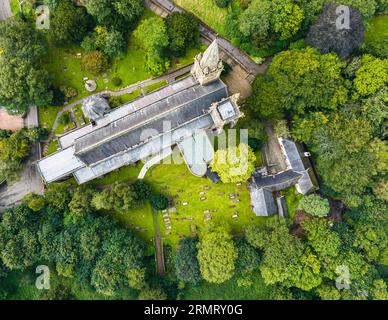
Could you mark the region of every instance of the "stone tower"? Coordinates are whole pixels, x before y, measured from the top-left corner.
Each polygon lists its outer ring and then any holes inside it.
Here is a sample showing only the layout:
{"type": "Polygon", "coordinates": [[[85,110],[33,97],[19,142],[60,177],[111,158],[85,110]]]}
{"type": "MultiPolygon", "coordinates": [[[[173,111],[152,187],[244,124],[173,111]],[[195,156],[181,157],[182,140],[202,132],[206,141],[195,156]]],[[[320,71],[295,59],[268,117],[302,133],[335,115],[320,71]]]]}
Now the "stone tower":
{"type": "Polygon", "coordinates": [[[219,51],[217,40],[214,40],[211,44],[206,50],[203,54],[201,53],[196,56],[195,59],[194,65],[191,71],[193,76],[201,85],[205,85],[215,80],[219,79],[220,76],[223,69],[223,64],[221,58],[220,60],[219,51]]]}

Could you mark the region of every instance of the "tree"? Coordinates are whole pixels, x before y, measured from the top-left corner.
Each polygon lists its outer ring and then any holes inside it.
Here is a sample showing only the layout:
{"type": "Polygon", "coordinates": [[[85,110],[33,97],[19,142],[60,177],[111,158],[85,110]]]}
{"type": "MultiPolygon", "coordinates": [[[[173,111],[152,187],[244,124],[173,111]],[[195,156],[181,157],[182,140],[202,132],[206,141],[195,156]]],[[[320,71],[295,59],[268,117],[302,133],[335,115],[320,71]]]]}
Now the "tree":
{"type": "Polygon", "coordinates": [[[94,208],[92,204],[92,199],[96,192],[93,188],[87,187],[81,186],[83,187],[78,187],[74,190],[72,194],[72,198],[69,204],[68,205],[71,213],[76,216],[79,217],[87,215],[93,212],[94,208]]]}
{"type": "Polygon", "coordinates": [[[384,178],[382,179],[380,179],[373,188],[373,192],[378,199],[388,202],[388,180],[384,178]]]}
{"type": "MultiPolygon", "coordinates": [[[[335,54],[330,54],[320,55],[316,49],[312,48],[300,49],[296,49],[281,52],[275,56],[268,69],[267,75],[264,79],[258,80],[254,93],[260,95],[261,90],[267,96],[265,108],[269,108],[269,100],[275,105],[275,110],[281,109],[287,112],[291,115],[301,115],[309,111],[326,109],[333,110],[345,104],[347,100],[347,90],[344,85],[344,80],[341,75],[344,64],[335,54]]],[[[258,108],[262,107],[263,103],[255,103],[258,108]]]]}
{"type": "Polygon", "coordinates": [[[21,113],[25,112],[30,104],[42,105],[51,103],[52,98],[52,92],[49,88],[49,80],[48,73],[41,68],[41,64],[42,58],[46,51],[46,44],[41,34],[33,27],[28,23],[16,18],[10,18],[0,24],[0,45],[1,49],[0,70],[0,104],[4,106],[9,113],[21,113]]]}
{"type": "Polygon", "coordinates": [[[238,282],[238,286],[243,287],[250,286],[252,283],[252,278],[256,276],[255,273],[259,271],[260,256],[257,250],[247,242],[243,238],[236,242],[237,253],[238,253],[237,259],[235,264],[236,270],[239,276],[238,282]]]}
{"type": "Polygon", "coordinates": [[[8,138],[0,140],[0,181],[5,181],[3,180],[11,181],[17,178],[19,172],[21,168],[21,162],[29,155],[30,147],[30,143],[29,139],[25,136],[25,132],[21,130],[14,133],[8,138]]]}
{"type": "Polygon", "coordinates": [[[151,194],[150,202],[152,207],[157,210],[163,210],[167,208],[169,202],[167,197],[161,194],[153,194],[152,196],[151,194]]]}
{"type": "Polygon", "coordinates": [[[165,52],[169,44],[169,40],[166,27],[164,20],[158,17],[154,17],[143,20],[136,29],[133,34],[137,38],[139,42],[146,52],[148,69],[156,75],[159,75],[165,71],[166,71],[169,65],[165,55],[165,52]]]}
{"type": "Polygon", "coordinates": [[[290,134],[287,122],[286,120],[280,120],[276,122],[273,128],[275,133],[278,137],[286,138],[290,138],[291,135],[290,134]]]}
{"type": "Polygon", "coordinates": [[[302,22],[304,18],[304,14],[303,9],[300,8],[298,4],[293,3],[293,1],[287,0],[275,0],[272,5],[273,15],[273,20],[272,22],[274,31],[280,33],[280,40],[284,40],[289,38],[295,35],[299,31],[302,22]]]}
{"type": "Polygon", "coordinates": [[[71,1],[67,0],[61,0],[53,12],[53,16],[50,21],[50,35],[52,40],[55,44],[60,46],[80,43],[86,34],[89,30],[91,25],[90,16],[86,12],[85,8],[81,7],[76,7],[71,1]]]}
{"type": "Polygon", "coordinates": [[[179,248],[176,254],[175,259],[175,271],[177,279],[186,283],[190,283],[196,285],[201,281],[201,277],[199,265],[197,258],[197,247],[198,239],[189,237],[186,237],[179,241],[179,248]]]}
{"type": "Polygon", "coordinates": [[[48,205],[57,210],[61,212],[66,212],[64,211],[68,210],[68,205],[71,200],[71,196],[69,191],[66,185],[62,183],[51,183],[46,187],[45,194],[45,199],[48,205]]]}
{"type": "Polygon", "coordinates": [[[45,201],[44,197],[33,193],[31,193],[24,197],[24,199],[27,203],[27,206],[32,210],[35,212],[37,212],[41,210],[45,205],[45,201]]]}
{"type": "Polygon", "coordinates": [[[214,0],[216,5],[221,8],[225,8],[228,7],[231,1],[232,0],[214,0]]]}
{"type": "Polygon", "coordinates": [[[221,179],[225,183],[231,183],[235,182],[246,181],[251,175],[255,169],[254,165],[256,160],[256,156],[248,145],[242,144],[236,147],[230,147],[226,149],[221,149],[216,152],[214,158],[211,163],[210,166],[212,170],[218,173],[221,179]]]}
{"type": "Polygon", "coordinates": [[[234,264],[237,257],[237,252],[231,236],[224,228],[217,228],[212,231],[205,234],[198,244],[198,259],[202,276],[205,280],[211,283],[222,283],[230,279],[233,275],[235,271],[235,266],[234,264]]]}
{"type": "Polygon", "coordinates": [[[198,24],[195,18],[192,14],[184,12],[174,12],[168,16],[165,21],[167,32],[169,39],[169,49],[174,56],[181,56],[185,54],[189,48],[193,47],[197,45],[199,41],[199,29],[198,24]]]}
{"type": "Polygon", "coordinates": [[[62,125],[66,125],[69,124],[70,120],[70,116],[68,112],[64,112],[59,116],[58,121],[58,123],[62,125]]]}
{"type": "Polygon", "coordinates": [[[96,75],[104,71],[108,68],[108,60],[104,53],[100,51],[92,51],[84,54],[82,58],[81,65],[82,69],[86,71],[96,75]]]}
{"type": "Polygon", "coordinates": [[[100,23],[104,21],[112,12],[113,11],[112,6],[112,1],[108,0],[86,0],[85,3],[87,11],[89,14],[97,18],[97,19],[100,23]]]}
{"type": "Polygon", "coordinates": [[[374,300],[388,300],[388,294],[387,285],[383,279],[378,279],[373,282],[373,287],[371,290],[371,295],[374,300]]]}
{"type": "Polygon", "coordinates": [[[336,232],[332,231],[330,226],[330,222],[325,219],[321,218],[315,218],[302,221],[302,226],[306,232],[308,241],[314,250],[323,261],[338,256],[340,247],[340,237],[336,232]]]}
{"type": "Polygon", "coordinates": [[[111,57],[113,57],[125,51],[126,45],[126,43],[123,36],[119,31],[113,30],[107,34],[105,41],[105,45],[103,49],[104,53],[111,57]]]}
{"type": "Polygon", "coordinates": [[[370,55],[364,55],[361,60],[361,67],[355,72],[356,76],[354,80],[354,85],[357,92],[362,96],[368,96],[375,93],[381,88],[385,86],[388,80],[388,59],[381,60],[370,55]]]}
{"type": "Polygon", "coordinates": [[[140,300],[165,300],[167,299],[167,295],[166,294],[161,288],[157,287],[151,287],[147,286],[140,291],[138,298],[140,300]]]}
{"type": "Polygon", "coordinates": [[[118,288],[128,284],[129,278],[133,283],[134,281],[133,277],[128,278],[128,274],[137,275],[142,279],[144,279],[144,271],[139,273],[139,270],[143,268],[142,260],[144,253],[144,245],[138,238],[128,234],[128,233],[123,230],[114,230],[108,238],[104,240],[101,252],[92,271],[91,280],[91,284],[95,287],[98,292],[108,295],[113,295],[118,288]]]}
{"type": "Polygon", "coordinates": [[[0,223],[0,257],[6,267],[11,270],[24,270],[36,262],[39,257],[40,248],[37,237],[36,218],[36,214],[26,206],[22,205],[13,208],[3,213],[0,223]]]}
{"type": "Polygon", "coordinates": [[[132,23],[136,21],[142,14],[144,10],[144,6],[142,1],[140,0],[116,0],[114,1],[113,2],[113,6],[117,13],[124,17],[127,22],[132,23]]]}
{"type": "Polygon", "coordinates": [[[146,182],[143,180],[136,180],[132,185],[132,187],[136,195],[137,202],[138,201],[143,201],[149,199],[151,199],[150,198],[152,194],[152,189],[150,185],[146,182]]]}
{"type": "Polygon", "coordinates": [[[267,0],[253,0],[247,9],[242,12],[238,19],[238,27],[240,32],[246,37],[250,37],[254,38],[256,43],[263,40],[267,38],[271,23],[271,2],[267,0]]]}
{"type": "Polygon", "coordinates": [[[369,122],[365,119],[349,112],[342,112],[333,114],[327,117],[321,113],[314,113],[309,117],[299,121],[294,127],[293,135],[298,139],[305,142],[309,145],[311,151],[316,155],[317,167],[326,184],[335,191],[347,197],[359,196],[363,192],[365,188],[373,183],[372,179],[375,175],[385,172],[386,156],[387,144],[379,139],[371,139],[373,130],[369,122]]]}
{"type": "Polygon", "coordinates": [[[352,52],[360,47],[363,41],[365,32],[362,17],[356,9],[350,7],[350,29],[340,29],[335,25],[338,17],[336,10],[339,5],[335,4],[326,6],[323,12],[310,29],[306,39],[306,42],[310,45],[316,48],[323,54],[334,52],[344,59],[348,58],[352,53],[352,52]]]}
{"type": "Polygon", "coordinates": [[[310,195],[304,196],[301,200],[299,204],[300,208],[306,212],[307,213],[317,217],[324,217],[328,215],[330,210],[329,200],[320,197],[320,196],[316,194],[312,194],[310,195]]]}

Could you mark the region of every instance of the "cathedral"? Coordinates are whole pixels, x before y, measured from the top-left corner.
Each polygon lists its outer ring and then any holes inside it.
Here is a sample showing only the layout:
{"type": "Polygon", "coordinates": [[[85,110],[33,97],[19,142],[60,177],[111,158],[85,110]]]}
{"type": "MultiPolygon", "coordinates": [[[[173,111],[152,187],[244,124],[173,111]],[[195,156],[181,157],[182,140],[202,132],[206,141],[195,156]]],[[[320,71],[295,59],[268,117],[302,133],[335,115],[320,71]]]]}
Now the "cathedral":
{"type": "Polygon", "coordinates": [[[84,99],[83,112],[90,120],[90,124],[70,131],[58,138],[60,150],[38,161],[38,169],[45,183],[57,181],[73,176],[80,185],[127,165],[134,164],[147,158],[157,158],[170,153],[172,147],[177,145],[191,173],[199,177],[205,176],[208,171],[208,165],[214,157],[214,151],[209,136],[219,134],[225,125],[234,126],[242,115],[238,103],[239,94],[229,95],[227,87],[220,78],[223,67],[216,39],[204,53],[197,55],[190,75],[112,110],[104,99],[97,95],[84,99]]]}

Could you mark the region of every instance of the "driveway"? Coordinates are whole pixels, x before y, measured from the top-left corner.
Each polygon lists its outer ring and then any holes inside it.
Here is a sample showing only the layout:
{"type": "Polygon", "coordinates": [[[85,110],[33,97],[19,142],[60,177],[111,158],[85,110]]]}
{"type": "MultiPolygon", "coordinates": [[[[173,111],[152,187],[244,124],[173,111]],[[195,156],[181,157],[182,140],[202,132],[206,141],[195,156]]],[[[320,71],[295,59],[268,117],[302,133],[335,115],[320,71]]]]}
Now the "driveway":
{"type": "Polygon", "coordinates": [[[9,0],[0,0],[0,20],[4,20],[12,16],[11,8],[9,0]]]}

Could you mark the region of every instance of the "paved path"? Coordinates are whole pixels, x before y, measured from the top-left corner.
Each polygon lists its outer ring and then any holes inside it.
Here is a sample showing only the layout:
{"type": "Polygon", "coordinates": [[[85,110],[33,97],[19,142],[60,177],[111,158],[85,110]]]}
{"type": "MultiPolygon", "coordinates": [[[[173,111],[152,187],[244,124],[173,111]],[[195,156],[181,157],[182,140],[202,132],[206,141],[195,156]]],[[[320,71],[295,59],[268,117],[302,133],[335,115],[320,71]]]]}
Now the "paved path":
{"type": "Polygon", "coordinates": [[[155,235],[156,233],[155,240],[155,252],[156,262],[157,272],[160,277],[163,277],[165,274],[164,253],[162,240],[160,234],[159,222],[158,221],[157,212],[154,208],[153,211],[153,215],[155,226],[155,235]]]}
{"type": "Polygon", "coordinates": [[[0,20],[4,20],[12,16],[11,8],[10,4],[10,0],[0,0],[0,20]]]}
{"type": "MultiPolygon", "coordinates": [[[[40,159],[41,155],[41,152],[39,143],[32,143],[31,148],[30,155],[23,165],[23,169],[18,180],[9,184],[7,183],[1,186],[0,187],[0,212],[19,203],[26,194],[33,192],[39,194],[43,194],[44,186],[36,166],[36,161],[40,159]]],[[[25,127],[29,128],[38,127],[38,112],[36,106],[31,106],[28,111],[27,116],[24,121],[25,127]]]]}
{"type": "MultiPolygon", "coordinates": [[[[176,78],[183,75],[191,70],[192,64],[180,68],[159,77],[145,80],[128,86],[117,91],[104,90],[97,93],[91,95],[115,96],[119,96],[130,93],[137,89],[141,89],[161,81],[166,81],[169,83],[173,82],[176,78]]],[[[82,103],[88,97],[85,97],[69,104],[64,107],[57,115],[50,133],[49,136],[45,142],[44,150],[49,144],[54,137],[56,129],[58,125],[58,121],[59,117],[63,114],[63,112],[71,110],[75,106],[82,103]]]]}
{"type": "MultiPolygon", "coordinates": [[[[205,43],[209,43],[217,38],[220,50],[235,63],[232,64],[238,64],[246,73],[246,79],[250,82],[252,82],[257,74],[265,73],[267,68],[267,64],[258,65],[242,50],[234,46],[226,39],[218,35],[216,31],[215,31],[199,19],[197,19],[199,24],[200,32],[202,39],[205,43]]],[[[182,12],[185,10],[169,0],[145,0],[145,5],[157,14],[164,17],[173,12],[182,12]]],[[[232,63],[226,59],[224,60],[230,64],[232,63]]]]}

